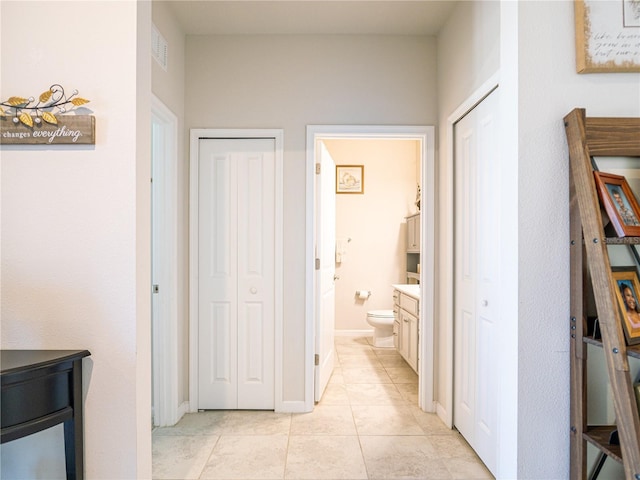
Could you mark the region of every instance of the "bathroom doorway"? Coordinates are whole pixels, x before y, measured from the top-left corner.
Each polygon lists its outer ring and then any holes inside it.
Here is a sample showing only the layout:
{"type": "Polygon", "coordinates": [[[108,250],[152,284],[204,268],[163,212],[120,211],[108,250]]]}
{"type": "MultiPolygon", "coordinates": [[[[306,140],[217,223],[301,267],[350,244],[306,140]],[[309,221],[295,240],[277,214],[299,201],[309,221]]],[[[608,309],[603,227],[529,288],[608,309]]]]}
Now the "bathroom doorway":
{"type": "MultiPolygon", "coordinates": [[[[307,258],[310,268],[307,275],[306,296],[306,348],[315,354],[315,363],[313,356],[308,356],[305,392],[305,405],[307,410],[312,410],[317,390],[322,387],[313,381],[315,371],[323,365],[317,365],[318,358],[322,358],[323,352],[318,350],[315,340],[326,329],[335,327],[322,324],[322,318],[316,315],[316,308],[320,300],[316,292],[323,289],[317,286],[318,281],[314,274],[317,255],[316,234],[317,219],[316,200],[316,166],[319,162],[318,154],[321,150],[318,145],[324,143],[328,144],[346,140],[365,140],[385,142],[396,140],[411,140],[416,147],[420,172],[422,225],[421,290],[420,296],[423,307],[420,313],[420,366],[418,404],[425,411],[434,412],[433,389],[434,368],[433,341],[434,248],[434,127],[336,126],[307,126],[307,192],[314,192],[307,197],[307,258]]],[[[342,242],[349,242],[348,233],[336,231],[336,235],[342,242]]],[[[366,170],[363,168],[363,187],[366,195],[368,185],[366,170]]],[[[399,226],[403,220],[401,214],[394,222],[399,226]]],[[[410,195],[415,196],[415,184],[410,195]]],[[[379,296],[387,296],[383,291],[379,291],[379,296]]],[[[375,241],[371,237],[360,240],[375,241]]],[[[389,290],[389,304],[393,301],[389,290]]],[[[369,215],[364,210],[361,215],[369,215]]]]}

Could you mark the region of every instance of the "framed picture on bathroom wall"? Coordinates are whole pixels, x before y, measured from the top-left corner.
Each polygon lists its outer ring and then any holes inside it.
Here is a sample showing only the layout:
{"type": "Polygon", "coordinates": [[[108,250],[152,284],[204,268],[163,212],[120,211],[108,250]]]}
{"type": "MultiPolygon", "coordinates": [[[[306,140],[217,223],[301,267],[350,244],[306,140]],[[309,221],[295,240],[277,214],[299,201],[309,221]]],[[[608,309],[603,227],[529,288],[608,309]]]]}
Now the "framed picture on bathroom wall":
{"type": "Polygon", "coordinates": [[[336,165],[336,193],[343,194],[364,194],[364,165],[336,165]]]}

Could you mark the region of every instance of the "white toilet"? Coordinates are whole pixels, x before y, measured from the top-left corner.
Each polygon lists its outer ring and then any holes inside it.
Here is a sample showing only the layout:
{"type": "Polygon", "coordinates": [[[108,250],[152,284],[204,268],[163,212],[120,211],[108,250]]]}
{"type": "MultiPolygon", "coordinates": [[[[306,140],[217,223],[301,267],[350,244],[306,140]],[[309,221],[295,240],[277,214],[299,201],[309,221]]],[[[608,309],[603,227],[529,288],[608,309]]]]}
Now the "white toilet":
{"type": "Polygon", "coordinates": [[[367,319],[368,324],[374,327],[373,344],[376,347],[394,347],[393,330],[394,318],[394,314],[393,310],[375,310],[367,312],[367,319]]]}

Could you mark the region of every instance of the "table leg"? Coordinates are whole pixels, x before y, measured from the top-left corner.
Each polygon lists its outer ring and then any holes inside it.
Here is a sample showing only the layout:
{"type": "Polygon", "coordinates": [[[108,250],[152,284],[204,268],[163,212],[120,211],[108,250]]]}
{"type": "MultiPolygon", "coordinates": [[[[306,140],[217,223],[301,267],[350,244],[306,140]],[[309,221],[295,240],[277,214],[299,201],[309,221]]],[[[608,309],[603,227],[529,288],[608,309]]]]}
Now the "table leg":
{"type": "Polygon", "coordinates": [[[83,426],[82,378],[82,358],[73,362],[73,368],[72,372],[73,378],[73,397],[72,404],[73,412],[73,418],[64,423],[65,457],[67,476],[67,480],[83,480],[84,476],[83,426]]]}

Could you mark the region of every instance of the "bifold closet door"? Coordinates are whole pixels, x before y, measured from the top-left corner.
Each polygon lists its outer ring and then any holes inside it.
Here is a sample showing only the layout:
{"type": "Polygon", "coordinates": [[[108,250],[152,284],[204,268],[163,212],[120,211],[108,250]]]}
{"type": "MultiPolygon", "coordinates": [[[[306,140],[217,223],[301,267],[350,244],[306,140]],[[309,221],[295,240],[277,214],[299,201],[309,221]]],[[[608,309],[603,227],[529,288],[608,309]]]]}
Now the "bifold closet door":
{"type": "Polygon", "coordinates": [[[496,340],[500,308],[499,288],[500,262],[500,219],[499,188],[500,176],[498,138],[498,92],[494,91],[455,124],[455,233],[454,318],[454,424],[491,471],[495,473],[497,448],[496,437],[497,407],[499,399],[498,384],[497,344],[496,340]]]}
{"type": "Polygon", "coordinates": [[[255,139],[200,139],[199,148],[198,261],[199,265],[198,294],[198,356],[198,409],[274,409],[274,335],[275,277],[274,253],[275,249],[275,140],[266,138],[255,139]]]}

